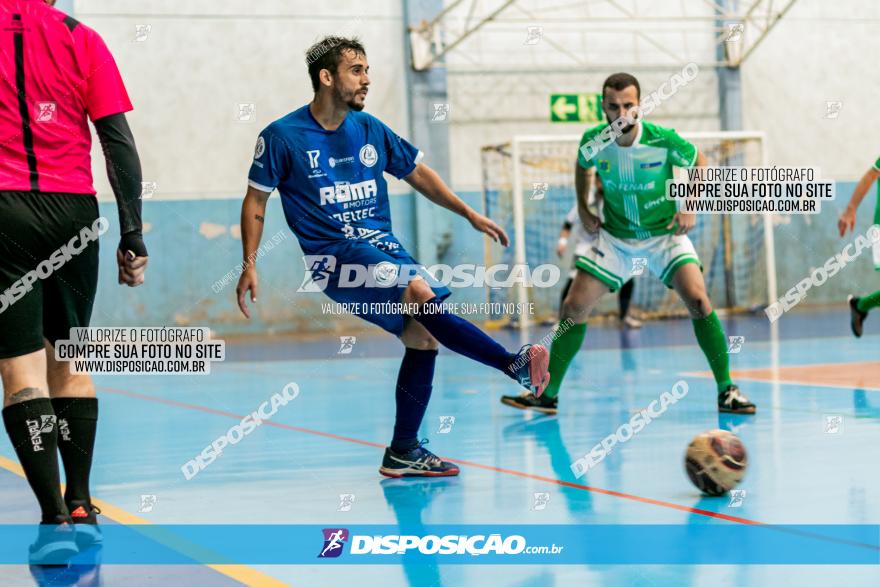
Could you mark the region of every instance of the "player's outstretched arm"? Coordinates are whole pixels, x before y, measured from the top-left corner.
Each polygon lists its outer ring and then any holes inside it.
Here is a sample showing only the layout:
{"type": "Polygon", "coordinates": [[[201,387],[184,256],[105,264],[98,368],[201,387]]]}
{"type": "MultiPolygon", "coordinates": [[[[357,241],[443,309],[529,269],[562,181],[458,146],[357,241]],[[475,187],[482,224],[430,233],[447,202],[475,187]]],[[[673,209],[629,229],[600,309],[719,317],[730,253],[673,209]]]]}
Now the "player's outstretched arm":
{"type": "Polygon", "coordinates": [[[846,208],[838,220],[838,226],[840,237],[844,236],[849,231],[853,231],[856,220],[856,213],[859,206],[870,188],[877,180],[880,175],[880,170],[872,166],[863,176],[857,185],[846,208]]]}
{"type": "Polygon", "coordinates": [[[593,181],[593,177],[590,170],[582,167],[576,162],[575,165],[575,184],[578,215],[583,225],[588,232],[593,233],[598,231],[601,224],[600,219],[591,213],[588,208],[588,196],[591,190],[593,181]]]}
{"type": "Polygon", "coordinates": [[[245,298],[249,290],[252,304],[257,302],[258,280],[256,269],[257,252],[263,231],[266,205],[270,193],[249,186],[243,201],[240,221],[243,251],[243,268],[236,291],[238,306],[246,318],[250,319],[250,314],[245,298]]]}
{"type": "Polygon", "coordinates": [[[510,240],[504,230],[489,218],[478,213],[470,207],[456,195],[450,189],[435,171],[423,163],[419,163],[413,171],[403,179],[417,191],[434,203],[444,207],[467,219],[476,230],[486,234],[495,241],[500,243],[504,246],[508,246],[510,240]]]}
{"type": "Polygon", "coordinates": [[[118,283],[134,287],[143,283],[148,257],[142,234],[142,174],[140,162],[133,136],[124,113],[117,113],[93,121],[105,157],[107,176],[117,202],[121,238],[117,249],[118,283]]]}

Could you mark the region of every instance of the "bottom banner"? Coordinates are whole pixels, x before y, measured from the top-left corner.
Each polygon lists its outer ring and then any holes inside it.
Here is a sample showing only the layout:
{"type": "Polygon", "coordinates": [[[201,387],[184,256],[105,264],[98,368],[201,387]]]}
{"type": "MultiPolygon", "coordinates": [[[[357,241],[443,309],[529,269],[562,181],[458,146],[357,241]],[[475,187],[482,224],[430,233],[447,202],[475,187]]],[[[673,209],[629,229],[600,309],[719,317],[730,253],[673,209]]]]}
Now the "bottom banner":
{"type": "MultiPolygon", "coordinates": [[[[717,524],[674,525],[430,525],[409,526],[385,525],[350,525],[345,527],[312,525],[108,525],[101,526],[104,541],[73,556],[76,563],[139,564],[397,564],[428,562],[435,564],[578,564],[837,565],[880,565],[880,525],[739,525],[717,524]]],[[[25,564],[29,562],[29,545],[39,540],[52,553],[51,542],[74,542],[76,528],[47,532],[47,526],[5,525],[0,526],[0,564],[25,564]]],[[[44,560],[43,564],[60,564],[71,560],[44,560]]],[[[72,555],[60,547],[58,558],[72,555]]]]}

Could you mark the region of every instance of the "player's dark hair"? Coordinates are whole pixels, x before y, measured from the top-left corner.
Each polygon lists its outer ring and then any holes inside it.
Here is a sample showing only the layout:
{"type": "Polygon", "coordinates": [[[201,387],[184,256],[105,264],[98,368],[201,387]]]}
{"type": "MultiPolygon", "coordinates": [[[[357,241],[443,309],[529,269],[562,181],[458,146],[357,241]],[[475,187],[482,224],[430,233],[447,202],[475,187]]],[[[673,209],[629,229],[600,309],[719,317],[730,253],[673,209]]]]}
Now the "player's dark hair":
{"type": "Polygon", "coordinates": [[[326,69],[335,75],[339,64],[343,58],[343,53],[350,50],[360,55],[366,55],[365,49],[357,37],[350,38],[335,36],[328,36],[310,47],[306,52],[306,61],[314,93],[320,88],[319,75],[321,70],[326,69]]]}
{"type": "Polygon", "coordinates": [[[605,95],[605,89],[610,88],[617,91],[620,91],[630,86],[635,86],[637,93],[637,98],[640,98],[640,86],[638,80],[630,74],[621,72],[613,74],[606,79],[602,87],[602,94],[603,100],[605,95]]]}

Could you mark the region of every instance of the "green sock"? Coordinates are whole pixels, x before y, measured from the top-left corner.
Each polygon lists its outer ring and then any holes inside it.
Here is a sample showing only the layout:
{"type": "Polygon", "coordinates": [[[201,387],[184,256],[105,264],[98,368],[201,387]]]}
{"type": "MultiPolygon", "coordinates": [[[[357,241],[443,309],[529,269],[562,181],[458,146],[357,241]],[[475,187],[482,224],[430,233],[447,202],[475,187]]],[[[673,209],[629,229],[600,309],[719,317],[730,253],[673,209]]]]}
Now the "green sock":
{"type": "Polygon", "coordinates": [[[720,394],[727,386],[732,384],[730,377],[729,370],[728,341],[722,325],[714,311],[705,318],[692,321],[698,343],[708,361],[716,382],[720,394]]]}
{"type": "Polygon", "coordinates": [[[858,311],[865,313],[869,312],[872,309],[880,306],[880,291],[877,291],[869,295],[859,298],[857,305],[858,311]]]}
{"type": "MultiPolygon", "coordinates": [[[[587,324],[575,324],[569,327],[553,340],[550,351],[549,371],[551,376],[550,382],[541,397],[553,398],[557,396],[563,379],[570,364],[581,347],[586,334],[587,324]]],[[[561,327],[560,323],[557,328],[561,327]]]]}

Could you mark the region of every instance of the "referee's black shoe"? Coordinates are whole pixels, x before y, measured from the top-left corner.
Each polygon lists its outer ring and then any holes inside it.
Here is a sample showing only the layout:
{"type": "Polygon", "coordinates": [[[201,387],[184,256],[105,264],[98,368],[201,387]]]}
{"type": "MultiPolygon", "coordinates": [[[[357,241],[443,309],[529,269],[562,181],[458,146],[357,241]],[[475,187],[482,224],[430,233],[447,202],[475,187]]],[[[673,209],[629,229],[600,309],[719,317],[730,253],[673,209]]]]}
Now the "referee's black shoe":
{"type": "Polygon", "coordinates": [[[70,515],[75,527],[77,545],[82,551],[103,542],[103,535],[97,521],[97,514],[101,513],[99,508],[84,501],[79,501],[68,504],[70,515]]]}
{"type": "Polygon", "coordinates": [[[72,557],[79,553],[75,538],[75,532],[68,516],[59,516],[57,523],[41,523],[38,527],[38,535],[36,540],[29,548],[29,563],[33,565],[56,566],[67,567],[72,557]]]}
{"type": "Polygon", "coordinates": [[[863,328],[863,324],[867,316],[867,312],[862,312],[858,310],[858,303],[860,298],[850,295],[848,298],[848,303],[851,313],[851,329],[855,337],[859,338],[862,336],[863,328]]]}

